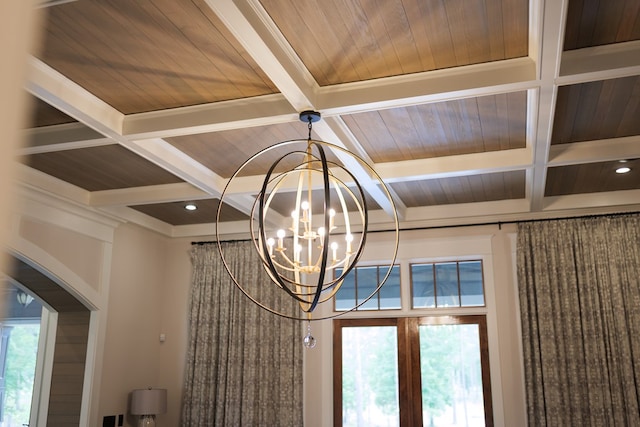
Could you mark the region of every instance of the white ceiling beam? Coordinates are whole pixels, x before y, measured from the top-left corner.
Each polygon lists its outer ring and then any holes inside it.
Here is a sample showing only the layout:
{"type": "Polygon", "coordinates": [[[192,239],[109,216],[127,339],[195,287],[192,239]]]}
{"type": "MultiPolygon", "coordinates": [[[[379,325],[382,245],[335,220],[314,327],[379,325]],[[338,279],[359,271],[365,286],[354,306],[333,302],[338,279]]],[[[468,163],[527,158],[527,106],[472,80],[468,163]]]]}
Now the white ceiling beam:
{"type": "Polygon", "coordinates": [[[463,98],[526,90],[537,86],[535,64],[529,57],[512,59],[425,72],[322,87],[318,89],[317,107],[326,116],[355,113],[388,108],[402,107],[433,102],[439,102],[463,98]]]}
{"type": "Polygon", "coordinates": [[[391,183],[430,179],[437,179],[502,172],[521,170],[531,167],[532,159],[532,151],[527,148],[466,154],[451,156],[401,161],[384,163],[378,163],[374,166],[385,182],[391,183]]]}
{"type": "Polygon", "coordinates": [[[623,137],[611,139],[559,144],[552,145],[550,149],[548,166],[550,167],[589,163],[632,159],[640,157],[640,134],[635,136],[623,137]]]}
{"type": "Polygon", "coordinates": [[[27,129],[23,132],[24,136],[28,142],[27,146],[18,151],[18,155],[28,155],[47,152],[61,151],[92,147],[116,144],[113,139],[106,137],[92,129],[78,122],[27,129]]]}
{"type": "MultiPolygon", "coordinates": [[[[334,150],[334,153],[342,163],[345,168],[352,173],[363,188],[389,216],[397,215],[401,220],[404,216],[406,207],[398,196],[388,187],[389,197],[384,190],[377,185],[378,179],[364,166],[357,159],[343,151],[338,150],[334,150]]],[[[373,163],[355,137],[341,119],[335,118],[328,118],[315,124],[314,130],[322,140],[331,143],[359,156],[371,168],[375,170],[373,172],[378,173],[373,166],[373,163]]]]}
{"type": "Polygon", "coordinates": [[[640,74],[640,39],[626,42],[585,48],[563,52],[559,78],[557,80],[558,85],[565,85],[630,76],[640,74]]]}
{"type": "Polygon", "coordinates": [[[124,115],[74,82],[36,58],[31,57],[29,63],[29,75],[26,89],[32,94],[59,110],[105,136],[118,139],[122,132],[124,115]]]}
{"type": "MultiPolygon", "coordinates": [[[[221,177],[194,159],[162,139],[155,138],[153,139],[121,142],[124,146],[139,155],[149,160],[214,197],[220,198],[224,189],[227,184],[227,180],[221,177]]],[[[230,195],[224,199],[224,203],[248,215],[250,214],[253,203],[253,199],[248,198],[244,195],[230,195]]]]}
{"type": "MultiPolygon", "coordinates": [[[[376,109],[415,105],[427,102],[438,102],[474,96],[480,96],[531,89],[538,86],[535,76],[535,64],[528,57],[427,72],[323,87],[318,89],[318,101],[316,106],[310,108],[322,112],[324,119],[341,114],[349,114],[376,109]]],[[[298,120],[298,113],[303,110],[292,106],[282,94],[278,94],[149,112],[127,115],[124,119],[124,134],[129,140],[167,137],[289,122],[298,120]]]]}
{"type": "Polygon", "coordinates": [[[557,89],[555,82],[558,77],[562,53],[568,0],[559,0],[555,1],[545,1],[539,4],[542,9],[543,22],[539,29],[542,33],[541,37],[536,37],[541,40],[537,62],[540,68],[540,88],[538,94],[538,103],[537,122],[527,124],[535,127],[535,138],[533,148],[533,172],[527,175],[530,180],[527,184],[526,192],[530,199],[530,210],[534,212],[542,209],[547,172],[546,167],[553,127],[557,89]]]}
{"type": "Polygon", "coordinates": [[[299,114],[281,94],[273,94],[241,99],[141,113],[127,115],[124,120],[124,134],[128,140],[140,139],[161,138],[204,133],[289,122],[297,120],[299,114]]]}
{"type": "Polygon", "coordinates": [[[17,186],[23,186],[42,193],[53,194],[60,198],[71,202],[75,204],[88,205],[90,198],[90,192],[74,185],[56,178],[32,168],[20,163],[16,164],[17,171],[16,175],[17,181],[17,186]]]}
{"type": "Polygon", "coordinates": [[[90,193],[90,199],[89,204],[94,207],[113,206],[128,206],[148,204],[198,200],[212,197],[208,193],[186,182],[184,183],[178,183],[109,190],[95,191],[90,193]]]}
{"type": "Polygon", "coordinates": [[[171,236],[174,226],[150,216],[131,208],[124,206],[106,206],[101,208],[102,211],[121,219],[123,221],[133,223],[166,236],[171,236]]]}
{"type": "Polygon", "coordinates": [[[407,216],[402,224],[402,228],[421,227],[429,227],[450,226],[472,224],[494,223],[520,217],[524,218],[528,216],[529,210],[529,205],[527,199],[512,199],[486,202],[417,207],[408,208],[407,212],[407,216]]]}
{"type": "Polygon", "coordinates": [[[546,197],[544,211],[569,210],[602,208],[610,212],[615,212],[625,206],[629,207],[625,211],[637,210],[640,206],[640,190],[625,190],[619,191],[577,194],[548,197],[546,197]]]}
{"type": "MultiPolygon", "coordinates": [[[[125,116],[64,76],[37,59],[31,58],[30,80],[27,89],[46,102],[98,132],[112,139],[138,155],[170,172],[215,197],[219,197],[226,182],[219,176],[167,142],[159,138],[130,141],[121,135],[125,116]]],[[[236,208],[243,209],[244,204],[237,204],[236,208]]],[[[233,207],[233,199],[228,201],[233,207]]]]}
{"type": "Polygon", "coordinates": [[[206,167],[174,146],[159,138],[145,140],[129,141],[122,142],[122,145],[146,159],[156,164],[180,178],[188,182],[215,197],[219,197],[226,182],[223,178],[216,174],[206,167]]]}

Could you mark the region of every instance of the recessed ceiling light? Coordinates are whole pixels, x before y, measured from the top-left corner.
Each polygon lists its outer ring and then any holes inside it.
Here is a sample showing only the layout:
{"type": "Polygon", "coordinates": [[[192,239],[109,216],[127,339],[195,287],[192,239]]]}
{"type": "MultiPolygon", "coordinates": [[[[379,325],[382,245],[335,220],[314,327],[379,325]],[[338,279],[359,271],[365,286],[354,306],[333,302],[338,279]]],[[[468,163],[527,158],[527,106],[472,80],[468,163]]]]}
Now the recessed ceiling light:
{"type": "Polygon", "coordinates": [[[184,207],[186,210],[193,211],[197,210],[197,205],[193,203],[187,203],[184,207]]]}
{"type": "Polygon", "coordinates": [[[623,166],[622,167],[618,167],[615,172],[619,174],[622,174],[630,172],[632,170],[629,167],[623,166]]]}

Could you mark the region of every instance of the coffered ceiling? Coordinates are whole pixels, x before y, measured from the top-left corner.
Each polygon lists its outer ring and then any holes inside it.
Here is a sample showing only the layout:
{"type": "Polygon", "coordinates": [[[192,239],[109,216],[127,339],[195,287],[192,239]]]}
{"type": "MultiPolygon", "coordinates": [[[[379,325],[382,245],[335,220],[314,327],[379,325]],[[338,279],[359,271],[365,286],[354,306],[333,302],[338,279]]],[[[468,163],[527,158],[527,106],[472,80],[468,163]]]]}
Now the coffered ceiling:
{"type": "MultiPolygon", "coordinates": [[[[403,228],[469,224],[640,210],[640,3],[635,0],[384,0],[182,0],[126,1],[75,0],[46,8],[41,50],[32,56],[27,91],[33,96],[32,121],[26,130],[28,145],[20,154],[22,184],[171,236],[213,235],[217,204],[228,179],[250,155],[277,142],[307,137],[307,125],[298,121],[298,112],[317,109],[324,118],[313,126],[313,137],[344,147],[366,159],[391,189],[403,228]],[[627,175],[614,173],[622,160],[632,169],[627,175]],[[188,200],[200,205],[196,212],[183,209],[188,200]]],[[[234,231],[233,223],[247,214],[246,194],[225,195],[237,209],[222,219],[234,231]]],[[[370,194],[373,209],[385,209],[385,201],[370,194]]],[[[249,175],[262,173],[258,168],[246,171],[249,175]]]]}

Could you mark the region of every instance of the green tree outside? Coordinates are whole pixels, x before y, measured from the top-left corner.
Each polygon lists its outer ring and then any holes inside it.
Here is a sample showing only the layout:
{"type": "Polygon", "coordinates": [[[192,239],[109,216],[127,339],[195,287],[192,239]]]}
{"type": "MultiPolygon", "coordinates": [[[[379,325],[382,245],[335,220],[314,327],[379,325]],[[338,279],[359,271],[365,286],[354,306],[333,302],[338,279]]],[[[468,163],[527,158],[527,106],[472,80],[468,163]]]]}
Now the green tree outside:
{"type": "Polygon", "coordinates": [[[5,384],[6,388],[3,416],[5,420],[11,420],[17,425],[28,424],[30,415],[38,344],[40,325],[20,324],[12,328],[7,347],[7,359],[5,384]]]}

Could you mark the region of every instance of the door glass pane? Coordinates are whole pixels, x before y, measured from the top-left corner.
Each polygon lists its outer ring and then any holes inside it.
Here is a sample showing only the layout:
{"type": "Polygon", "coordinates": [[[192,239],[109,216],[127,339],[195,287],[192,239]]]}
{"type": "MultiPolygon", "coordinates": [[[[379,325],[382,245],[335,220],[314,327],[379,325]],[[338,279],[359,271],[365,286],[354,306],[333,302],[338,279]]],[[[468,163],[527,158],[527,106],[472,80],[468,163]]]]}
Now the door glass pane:
{"type": "Polygon", "coordinates": [[[479,328],[477,324],[459,324],[455,325],[419,325],[422,394],[423,416],[423,425],[430,427],[478,427],[485,426],[480,350],[479,328]]]}
{"type": "Polygon", "coordinates": [[[397,348],[397,334],[395,326],[369,326],[365,327],[342,327],[342,402],[343,426],[368,427],[392,427],[399,426],[399,400],[397,348]]]}

